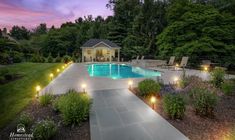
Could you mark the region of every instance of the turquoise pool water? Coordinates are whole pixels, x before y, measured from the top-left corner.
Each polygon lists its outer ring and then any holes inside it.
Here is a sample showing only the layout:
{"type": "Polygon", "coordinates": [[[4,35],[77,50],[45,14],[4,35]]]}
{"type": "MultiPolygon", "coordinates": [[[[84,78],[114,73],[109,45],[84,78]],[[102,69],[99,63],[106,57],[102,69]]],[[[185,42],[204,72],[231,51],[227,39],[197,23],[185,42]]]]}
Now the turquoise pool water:
{"type": "Polygon", "coordinates": [[[154,71],[145,69],[138,67],[133,67],[128,65],[122,64],[90,64],[86,66],[90,77],[103,77],[115,79],[130,78],[137,78],[152,77],[161,76],[161,73],[159,72],[154,71]]]}

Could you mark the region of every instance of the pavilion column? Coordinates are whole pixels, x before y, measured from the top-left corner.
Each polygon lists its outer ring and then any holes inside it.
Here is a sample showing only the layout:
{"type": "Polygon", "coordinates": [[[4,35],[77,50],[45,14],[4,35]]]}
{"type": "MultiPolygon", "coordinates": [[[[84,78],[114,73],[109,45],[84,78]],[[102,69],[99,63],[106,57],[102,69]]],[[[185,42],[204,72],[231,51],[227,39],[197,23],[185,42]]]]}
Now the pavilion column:
{"type": "Polygon", "coordinates": [[[118,62],[120,62],[120,49],[118,49],[118,62]]]}
{"type": "Polygon", "coordinates": [[[93,62],[94,54],[93,50],[94,51],[92,48],[91,55],[91,60],[92,58],[91,62],[93,62]]]}
{"type": "Polygon", "coordinates": [[[109,58],[110,56],[110,62],[112,62],[112,56],[111,58],[112,54],[112,49],[110,49],[109,58]]]}
{"type": "Polygon", "coordinates": [[[82,62],[84,62],[84,49],[82,49],[82,62]]]}

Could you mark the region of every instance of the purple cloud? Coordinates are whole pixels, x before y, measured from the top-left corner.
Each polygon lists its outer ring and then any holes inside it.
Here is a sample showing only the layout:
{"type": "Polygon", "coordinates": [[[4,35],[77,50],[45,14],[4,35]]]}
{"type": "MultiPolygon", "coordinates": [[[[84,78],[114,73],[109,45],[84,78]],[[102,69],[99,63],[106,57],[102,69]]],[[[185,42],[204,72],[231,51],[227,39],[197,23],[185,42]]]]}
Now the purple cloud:
{"type": "Polygon", "coordinates": [[[42,23],[47,23],[48,27],[54,25],[57,27],[61,25],[61,23],[68,21],[73,21],[79,17],[83,17],[89,15],[93,15],[93,17],[100,15],[106,17],[113,14],[111,10],[106,8],[106,4],[108,3],[108,0],[85,0],[87,1],[81,0],[0,0],[0,28],[6,27],[9,29],[14,25],[25,26],[28,28],[33,28],[42,23]]]}

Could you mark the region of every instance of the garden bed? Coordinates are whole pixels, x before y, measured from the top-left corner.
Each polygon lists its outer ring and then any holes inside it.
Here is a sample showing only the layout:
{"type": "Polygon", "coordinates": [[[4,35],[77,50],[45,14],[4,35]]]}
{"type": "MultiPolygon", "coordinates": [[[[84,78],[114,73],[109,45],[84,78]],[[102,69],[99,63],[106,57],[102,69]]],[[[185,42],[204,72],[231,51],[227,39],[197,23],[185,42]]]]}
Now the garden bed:
{"type": "MultiPolygon", "coordinates": [[[[40,105],[38,101],[34,100],[30,105],[25,108],[23,112],[31,115],[33,119],[33,122],[36,122],[42,120],[48,119],[48,118],[54,121],[56,124],[58,128],[58,130],[56,134],[53,138],[55,140],[60,139],[67,140],[65,139],[74,140],[78,140],[76,139],[85,140],[90,140],[90,129],[89,120],[88,118],[85,122],[84,120],[80,125],[69,125],[67,126],[63,124],[63,121],[61,115],[57,112],[54,111],[51,105],[47,106],[44,107],[40,105]]],[[[6,126],[0,133],[1,133],[1,135],[0,139],[9,139],[9,136],[11,132],[16,132],[17,121],[16,120],[6,126]]],[[[32,133],[30,129],[26,127],[26,133],[32,133]]]]}
{"type": "MultiPolygon", "coordinates": [[[[214,118],[211,118],[201,117],[198,115],[196,115],[194,110],[192,106],[190,105],[186,105],[186,109],[185,114],[182,120],[177,119],[177,120],[170,119],[164,111],[163,109],[162,100],[161,98],[157,98],[156,104],[154,110],[158,113],[170,123],[179,130],[190,139],[193,140],[218,140],[225,139],[232,136],[234,139],[235,137],[235,132],[234,134],[235,124],[235,96],[222,96],[221,94],[221,96],[216,107],[214,111],[215,115],[214,118]]],[[[152,107],[150,100],[139,96],[138,92],[139,92],[138,88],[135,88],[131,89],[132,94],[133,93],[146,103],[148,106],[152,107]]],[[[186,94],[186,92],[184,93],[179,93],[175,92],[178,94],[186,94]]],[[[167,88],[170,86],[166,86],[167,88]]]]}

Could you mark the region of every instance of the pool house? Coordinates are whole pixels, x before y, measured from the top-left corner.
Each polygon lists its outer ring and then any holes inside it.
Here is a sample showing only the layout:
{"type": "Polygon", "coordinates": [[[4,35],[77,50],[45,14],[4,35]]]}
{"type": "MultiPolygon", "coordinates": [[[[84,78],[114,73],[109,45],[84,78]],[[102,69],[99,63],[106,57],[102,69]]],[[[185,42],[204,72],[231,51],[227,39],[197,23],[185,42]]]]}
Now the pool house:
{"type": "Polygon", "coordinates": [[[90,39],[81,47],[82,51],[82,62],[110,62],[115,61],[119,62],[120,60],[120,47],[116,44],[108,40],[104,39],[90,39]]]}

